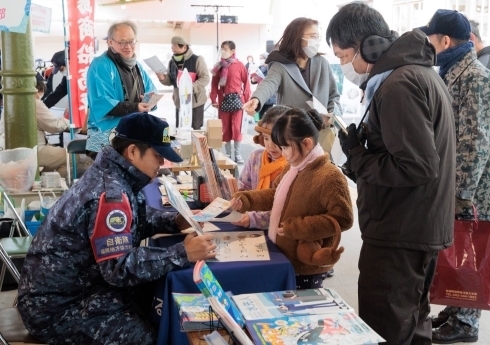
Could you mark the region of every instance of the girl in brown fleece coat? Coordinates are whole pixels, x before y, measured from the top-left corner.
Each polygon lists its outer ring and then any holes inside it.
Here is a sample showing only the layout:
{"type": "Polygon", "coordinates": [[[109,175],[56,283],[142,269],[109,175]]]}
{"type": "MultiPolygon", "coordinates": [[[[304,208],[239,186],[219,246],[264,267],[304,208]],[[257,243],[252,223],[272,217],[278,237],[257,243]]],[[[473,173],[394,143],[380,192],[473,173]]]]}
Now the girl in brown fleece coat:
{"type": "Polygon", "coordinates": [[[296,273],[297,287],[301,289],[321,287],[326,273],[339,259],[344,247],[339,246],[341,231],[351,228],[353,220],[352,206],[346,178],[330,160],[328,156],[318,144],[318,133],[323,124],[321,116],[315,110],[307,112],[301,109],[293,108],[276,121],[272,130],[272,141],[281,148],[283,155],[289,163],[270,189],[241,192],[236,193],[232,201],[232,208],[241,212],[252,210],[257,211],[271,211],[271,217],[268,236],[284,253],[292,263],[296,273]]]}

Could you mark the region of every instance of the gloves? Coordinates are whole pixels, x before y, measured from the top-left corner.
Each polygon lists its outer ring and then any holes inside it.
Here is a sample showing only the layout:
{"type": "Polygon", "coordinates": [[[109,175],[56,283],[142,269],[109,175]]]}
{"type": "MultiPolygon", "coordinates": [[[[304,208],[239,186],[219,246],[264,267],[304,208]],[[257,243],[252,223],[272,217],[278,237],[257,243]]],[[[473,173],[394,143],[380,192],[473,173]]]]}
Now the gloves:
{"type": "Polygon", "coordinates": [[[455,200],[455,212],[456,218],[461,219],[472,219],[474,218],[473,211],[473,205],[471,200],[466,200],[456,197],[455,200]]]}
{"type": "Polygon", "coordinates": [[[342,150],[347,157],[349,157],[350,153],[351,150],[357,147],[362,146],[357,133],[357,129],[356,125],[353,123],[349,125],[348,129],[348,133],[347,135],[342,131],[339,132],[339,138],[342,149],[342,150]]]}

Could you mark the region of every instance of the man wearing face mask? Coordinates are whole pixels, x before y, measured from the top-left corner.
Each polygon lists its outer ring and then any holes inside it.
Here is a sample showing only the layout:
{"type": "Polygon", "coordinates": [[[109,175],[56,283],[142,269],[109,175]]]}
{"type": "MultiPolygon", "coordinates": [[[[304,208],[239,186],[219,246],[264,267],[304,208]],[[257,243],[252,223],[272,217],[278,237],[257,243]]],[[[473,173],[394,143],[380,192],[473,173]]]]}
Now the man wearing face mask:
{"type": "MultiPolygon", "coordinates": [[[[333,73],[327,60],[318,53],[320,42],[320,35],[318,29],[318,21],[308,18],[301,17],[293,20],[286,28],[274,51],[270,53],[265,62],[269,68],[267,77],[260,83],[249,101],[244,104],[244,110],[250,115],[254,115],[256,111],[260,111],[273,94],[277,94],[277,104],[300,108],[308,108],[307,101],[311,101],[314,96],[330,112],[334,112],[334,104],[339,105],[339,95],[333,73]]],[[[319,141],[326,152],[330,152],[335,136],[333,129],[328,127],[321,131],[319,141]]]]}
{"type": "MultiPolygon", "coordinates": [[[[475,205],[477,219],[485,221],[490,221],[490,196],[489,192],[490,176],[490,72],[477,58],[473,43],[469,41],[471,32],[470,23],[466,17],[457,11],[439,9],[434,15],[428,24],[420,29],[427,34],[430,41],[434,46],[437,54],[437,65],[440,66],[439,74],[446,85],[453,100],[453,118],[457,129],[456,133],[457,143],[455,151],[456,155],[456,205],[455,214],[457,218],[474,219],[473,205],[475,205]]],[[[432,319],[433,329],[433,343],[474,342],[478,341],[479,321],[482,310],[448,306],[432,319]]]]}
{"type": "Polygon", "coordinates": [[[428,295],[435,268],[435,261],[439,251],[450,246],[453,242],[455,170],[455,130],[450,97],[444,84],[433,68],[436,58],[435,50],[423,32],[416,29],[397,38],[379,12],[362,2],[352,2],[340,8],[328,25],[326,37],[348,78],[363,90],[367,113],[364,123],[366,130],[364,136],[358,135],[357,124],[350,124],[347,134],[339,134],[341,145],[351,168],[357,176],[359,223],[363,242],[359,258],[358,300],[360,317],[390,344],[431,344],[432,333],[428,295]]]}
{"type": "Polygon", "coordinates": [[[205,87],[209,84],[210,78],[207,66],[203,57],[194,54],[187,41],[182,36],[174,36],[171,40],[171,47],[173,55],[169,62],[167,74],[157,73],[158,78],[163,85],[174,86],[173,98],[176,109],[176,127],[179,127],[179,116],[180,100],[179,95],[178,80],[184,68],[186,67],[192,79],[193,88],[192,99],[192,128],[196,130],[203,126],[204,112],[204,105],[207,99],[205,87]]]}
{"type": "Polygon", "coordinates": [[[157,91],[145,70],[136,60],[135,48],[137,40],[137,27],[132,21],[124,21],[110,25],[107,37],[108,50],[93,60],[87,73],[88,105],[89,110],[87,131],[88,129],[87,146],[88,155],[93,159],[104,146],[109,145],[109,138],[112,131],[117,125],[122,117],[135,112],[150,112],[149,104],[141,103],[145,93],[157,91]]]}
{"type": "Polygon", "coordinates": [[[65,98],[67,94],[66,62],[65,61],[65,50],[54,53],[51,62],[53,66],[53,70],[48,79],[46,85],[46,90],[42,98],[42,100],[49,109],[55,105],[62,108],[68,108],[67,98],[65,98]],[[63,103],[59,102],[63,100],[63,103]]]}

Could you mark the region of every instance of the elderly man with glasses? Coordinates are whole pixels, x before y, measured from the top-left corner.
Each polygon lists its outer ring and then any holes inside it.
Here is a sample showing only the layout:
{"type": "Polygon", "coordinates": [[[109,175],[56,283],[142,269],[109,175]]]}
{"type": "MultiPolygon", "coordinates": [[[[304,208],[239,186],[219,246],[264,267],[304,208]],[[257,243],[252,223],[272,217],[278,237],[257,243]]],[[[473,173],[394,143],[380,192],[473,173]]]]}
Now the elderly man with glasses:
{"type": "Polygon", "coordinates": [[[124,21],[110,25],[107,36],[108,50],[93,60],[87,73],[88,103],[89,104],[87,150],[92,159],[104,146],[109,145],[109,138],[112,131],[117,125],[122,117],[135,112],[146,112],[150,110],[149,105],[142,102],[145,93],[157,91],[155,87],[141,65],[136,61],[135,46],[137,42],[137,27],[132,21],[124,21]]]}

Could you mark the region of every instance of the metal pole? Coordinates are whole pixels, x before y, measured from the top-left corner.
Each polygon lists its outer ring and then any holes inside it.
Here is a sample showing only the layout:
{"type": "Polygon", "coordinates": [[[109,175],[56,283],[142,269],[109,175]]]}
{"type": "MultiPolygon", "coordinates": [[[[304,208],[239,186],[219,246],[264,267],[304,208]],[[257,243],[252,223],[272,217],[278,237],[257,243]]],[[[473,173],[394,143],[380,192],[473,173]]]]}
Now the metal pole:
{"type": "Polygon", "coordinates": [[[216,17],[216,32],[217,46],[216,44],[217,52],[217,59],[219,62],[219,25],[218,6],[215,7],[216,17]]]}
{"type": "MultiPolygon", "coordinates": [[[[70,73],[69,62],[69,39],[67,31],[67,26],[72,25],[69,23],[67,23],[65,11],[65,0],[61,0],[62,4],[63,20],[64,38],[65,50],[65,60],[67,84],[67,92],[69,108],[69,117],[70,139],[74,141],[75,135],[74,128],[76,127],[73,123],[73,113],[71,97],[71,92],[70,88],[71,88],[70,82],[72,77],[70,73]]],[[[73,179],[77,179],[77,174],[76,159],[75,154],[72,154],[72,158],[71,161],[73,165],[73,179]]],[[[71,181],[66,182],[70,185],[71,181]]],[[[66,169],[70,169],[69,165],[66,169]]]]}

